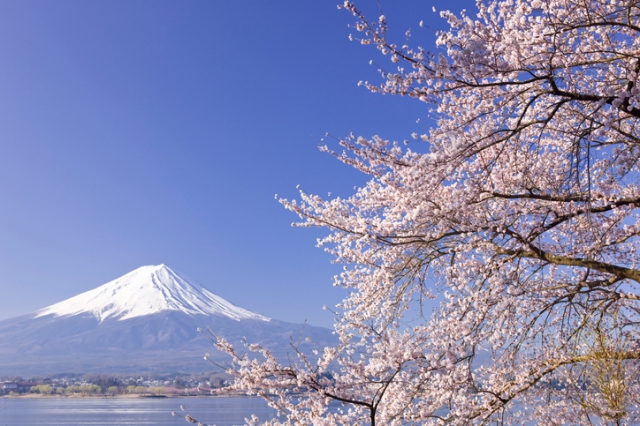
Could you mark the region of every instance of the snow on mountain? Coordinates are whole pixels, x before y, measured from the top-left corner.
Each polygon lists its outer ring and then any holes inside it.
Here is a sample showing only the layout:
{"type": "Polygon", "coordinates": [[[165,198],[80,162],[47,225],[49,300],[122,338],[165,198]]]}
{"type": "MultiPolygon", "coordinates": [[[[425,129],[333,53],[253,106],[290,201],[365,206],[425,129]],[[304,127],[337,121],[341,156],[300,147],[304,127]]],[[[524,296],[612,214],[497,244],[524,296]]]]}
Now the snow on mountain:
{"type": "Polygon", "coordinates": [[[228,362],[228,357],[212,348],[212,341],[197,330],[201,328],[209,329],[239,348],[246,342],[257,343],[270,350],[276,358],[286,362],[299,350],[306,353],[339,343],[331,329],[278,321],[238,307],[183,277],[164,265],[142,267],[104,285],[33,313],[10,319],[0,321],[0,375],[48,375],[62,373],[131,373],[155,371],[162,374],[170,372],[201,372],[212,365],[203,360],[204,353],[211,353],[211,360],[220,363],[228,362]]]}
{"type": "Polygon", "coordinates": [[[219,315],[238,321],[245,319],[259,320],[269,322],[269,318],[236,306],[199,285],[188,281],[163,264],[144,266],[99,287],[37,311],[36,318],[48,315],[61,316],[71,316],[89,312],[101,322],[108,318],[122,320],[169,311],[177,311],[192,315],[219,315]]]}

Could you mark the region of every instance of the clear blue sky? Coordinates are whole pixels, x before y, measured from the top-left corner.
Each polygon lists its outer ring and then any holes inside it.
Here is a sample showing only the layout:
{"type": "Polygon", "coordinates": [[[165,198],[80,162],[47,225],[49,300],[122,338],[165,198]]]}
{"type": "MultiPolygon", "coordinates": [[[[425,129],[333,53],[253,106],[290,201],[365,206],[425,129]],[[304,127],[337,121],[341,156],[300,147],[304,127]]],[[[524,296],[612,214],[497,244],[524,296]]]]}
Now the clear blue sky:
{"type": "MultiPolygon", "coordinates": [[[[0,2],[0,320],[24,314],[91,289],[143,265],[165,263],[236,304],[281,320],[331,326],[333,318],[320,307],[337,303],[345,293],[330,284],[338,269],[314,242],[327,231],[291,228],[296,217],[273,199],[275,194],[294,199],[297,184],[307,191],[320,194],[348,195],[365,177],[316,149],[326,131],[339,137],[351,133],[401,140],[424,130],[415,120],[425,117],[426,107],[414,100],[372,94],[357,85],[358,80],[380,81],[376,69],[367,63],[372,59],[390,69],[392,64],[373,48],[349,41],[351,14],[336,9],[337,0],[307,1],[18,1],[0,2]]],[[[472,1],[381,0],[382,8],[399,43],[408,27],[412,27],[412,43],[433,48],[433,31],[418,27],[420,19],[433,28],[443,28],[443,22],[430,8],[475,9],[472,1]]],[[[379,14],[377,1],[368,0],[357,3],[373,19],[379,14]]]]}

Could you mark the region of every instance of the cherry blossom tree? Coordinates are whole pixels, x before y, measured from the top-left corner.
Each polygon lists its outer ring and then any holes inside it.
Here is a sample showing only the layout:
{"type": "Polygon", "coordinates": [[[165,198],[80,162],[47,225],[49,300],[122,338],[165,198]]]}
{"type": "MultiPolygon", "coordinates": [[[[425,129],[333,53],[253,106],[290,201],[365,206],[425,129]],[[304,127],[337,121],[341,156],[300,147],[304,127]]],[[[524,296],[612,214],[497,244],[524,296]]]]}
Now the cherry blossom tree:
{"type": "Polygon", "coordinates": [[[328,199],[302,192],[298,201],[282,200],[283,205],[301,217],[300,226],[328,228],[331,233],[318,242],[345,266],[335,283],[348,289],[350,295],[336,308],[339,347],[321,349],[316,359],[300,353],[288,363],[281,363],[263,348],[250,344],[242,354],[218,337],[215,345],[233,357],[228,371],[236,377],[230,389],[262,396],[283,415],[267,424],[370,425],[439,424],[627,424],[638,422],[640,398],[640,292],[639,189],[640,129],[640,3],[632,0],[479,0],[475,15],[441,13],[451,28],[438,34],[436,52],[388,40],[386,17],[369,20],[348,0],[342,7],[355,16],[356,41],[374,46],[391,60],[390,71],[381,68],[383,84],[362,83],[374,92],[412,97],[423,101],[435,126],[405,145],[380,138],[347,137],[339,142],[342,148],[322,147],[371,178],[350,197],[328,199]]]}

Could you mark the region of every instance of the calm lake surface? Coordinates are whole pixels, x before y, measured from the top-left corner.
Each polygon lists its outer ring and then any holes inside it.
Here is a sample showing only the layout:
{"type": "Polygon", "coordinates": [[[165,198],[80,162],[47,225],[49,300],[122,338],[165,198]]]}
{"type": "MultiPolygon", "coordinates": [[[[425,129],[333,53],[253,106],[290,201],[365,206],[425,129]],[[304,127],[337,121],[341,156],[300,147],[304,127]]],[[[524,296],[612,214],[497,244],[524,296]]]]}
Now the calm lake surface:
{"type": "Polygon", "coordinates": [[[137,398],[133,399],[113,398],[85,398],[81,399],[59,398],[42,399],[0,398],[0,426],[59,426],[66,425],[101,426],[132,425],[181,426],[189,425],[184,418],[185,413],[180,410],[180,405],[184,405],[190,414],[206,424],[221,426],[244,425],[244,419],[254,413],[262,420],[268,420],[275,417],[275,411],[268,407],[264,401],[258,398],[235,397],[231,398],[137,398]],[[171,411],[176,411],[179,416],[173,417],[171,411]]]}

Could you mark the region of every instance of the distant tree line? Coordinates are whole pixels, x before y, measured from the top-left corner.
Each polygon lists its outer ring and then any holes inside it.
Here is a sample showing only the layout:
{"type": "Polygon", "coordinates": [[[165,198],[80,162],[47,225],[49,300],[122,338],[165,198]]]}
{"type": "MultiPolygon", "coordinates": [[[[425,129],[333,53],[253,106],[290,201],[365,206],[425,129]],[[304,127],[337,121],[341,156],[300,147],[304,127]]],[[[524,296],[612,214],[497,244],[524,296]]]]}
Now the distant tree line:
{"type": "Polygon", "coordinates": [[[53,377],[24,379],[18,376],[8,377],[0,377],[0,393],[15,395],[26,393],[48,395],[125,395],[148,394],[160,395],[169,394],[207,394],[209,389],[227,386],[229,377],[223,374],[202,373],[193,375],[175,374],[130,377],[120,374],[109,375],[105,374],[59,375],[53,377]]]}

